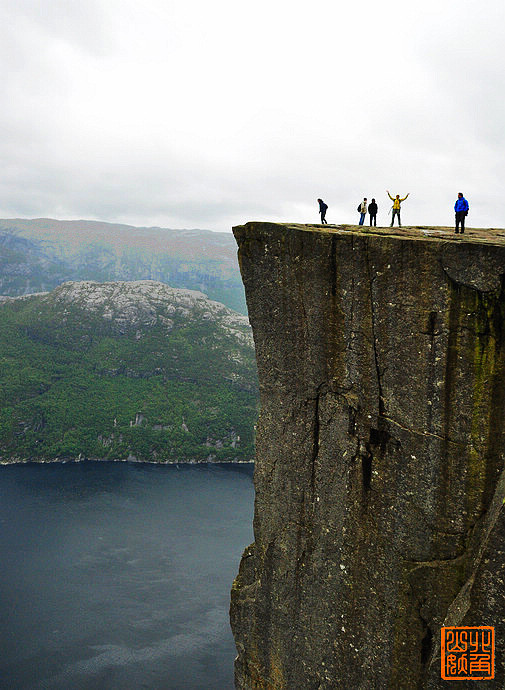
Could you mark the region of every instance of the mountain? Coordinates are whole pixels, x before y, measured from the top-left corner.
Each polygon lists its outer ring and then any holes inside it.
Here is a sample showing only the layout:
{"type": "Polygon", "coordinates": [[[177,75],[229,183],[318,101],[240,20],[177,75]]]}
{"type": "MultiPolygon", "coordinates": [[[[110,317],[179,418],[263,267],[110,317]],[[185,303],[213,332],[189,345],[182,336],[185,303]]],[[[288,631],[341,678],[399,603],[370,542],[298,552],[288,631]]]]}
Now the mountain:
{"type": "Polygon", "coordinates": [[[222,233],[205,230],[177,230],[161,228],[146,228],[87,220],[63,221],[48,219],[0,219],[0,294],[14,296],[53,289],[63,282],[70,280],[157,280],[179,288],[195,289],[241,313],[246,313],[245,297],[239,271],[234,240],[231,233],[222,233]]]}
{"type": "Polygon", "coordinates": [[[99,282],[67,282],[48,293],[0,299],[0,455],[1,461],[72,459],[81,457],[165,462],[191,460],[251,460],[253,455],[253,431],[257,410],[257,387],[254,348],[247,317],[236,313],[199,292],[172,288],[158,281],[99,282]]]}

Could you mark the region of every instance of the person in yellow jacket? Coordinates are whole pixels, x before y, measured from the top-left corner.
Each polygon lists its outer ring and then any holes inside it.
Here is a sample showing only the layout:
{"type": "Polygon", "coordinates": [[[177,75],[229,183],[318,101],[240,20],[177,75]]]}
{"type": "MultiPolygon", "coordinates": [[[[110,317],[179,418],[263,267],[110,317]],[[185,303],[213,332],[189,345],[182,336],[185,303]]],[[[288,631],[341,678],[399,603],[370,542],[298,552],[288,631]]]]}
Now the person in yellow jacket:
{"type": "Polygon", "coordinates": [[[387,193],[389,197],[393,202],[392,213],[392,218],[390,227],[393,227],[395,215],[397,215],[398,219],[398,226],[401,227],[400,211],[401,203],[409,197],[409,192],[403,199],[397,194],[395,199],[387,189],[387,193]]]}

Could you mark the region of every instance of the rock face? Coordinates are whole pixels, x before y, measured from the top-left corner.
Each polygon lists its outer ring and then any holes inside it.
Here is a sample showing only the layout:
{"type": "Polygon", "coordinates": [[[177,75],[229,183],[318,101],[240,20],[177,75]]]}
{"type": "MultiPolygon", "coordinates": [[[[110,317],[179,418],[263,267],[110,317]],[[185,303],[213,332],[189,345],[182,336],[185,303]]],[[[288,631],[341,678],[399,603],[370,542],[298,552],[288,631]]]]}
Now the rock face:
{"type": "Polygon", "coordinates": [[[504,476],[505,438],[505,242],[497,232],[470,231],[462,238],[441,229],[413,228],[398,232],[355,228],[249,223],[234,229],[256,347],[260,384],[261,409],[256,444],[254,543],[245,551],[232,592],[231,621],[237,647],[236,687],[240,689],[421,688],[446,687],[440,676],[440,629],[442,625],[496,626],[496,678],[479,687],[504,686],[505,606],[504,476]]]}
{"type": "Polygon", "coordinates": [[[173,288],[161,282],[147,280],[125,282],[117,281],[102,283],[93,281],[65,282],[51,293],[41,297],[42,300],[59,305],[63,319],[65,315],[65,305],[76,306],[115,325],[117,329],[125,329],[151,327],[159,323],[170,331],[174,324],[174,319],[183,319],[186,323],[198,321],[211,321],[216,323],[239,341],[252,345],[252,340],[250,335],[248,318],[231,310],[222,304],[208,299],[206,295],[198,291],[173,288]]]}

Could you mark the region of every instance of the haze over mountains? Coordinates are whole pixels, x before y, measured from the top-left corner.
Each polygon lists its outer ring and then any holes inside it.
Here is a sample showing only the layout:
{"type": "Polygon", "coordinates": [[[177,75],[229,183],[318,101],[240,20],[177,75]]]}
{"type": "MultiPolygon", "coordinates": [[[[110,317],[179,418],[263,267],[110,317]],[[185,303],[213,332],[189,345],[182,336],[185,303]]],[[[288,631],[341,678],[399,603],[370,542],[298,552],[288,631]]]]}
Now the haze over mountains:
{"type": "Polygon", "coordinates": [[[162,228],[143,228],[127,225],[81,220],[64,221],[41,218],[37,219],[0,219],[0,295],[16,296],[53,289],[67,280],[94,280],[100,282],[118,280],[156,280],[174,287],[197,290],[241,313],[246,314],[245,298],[236,255],[236,246],[232,234],[195,229],[177,230],[162,228]]]}

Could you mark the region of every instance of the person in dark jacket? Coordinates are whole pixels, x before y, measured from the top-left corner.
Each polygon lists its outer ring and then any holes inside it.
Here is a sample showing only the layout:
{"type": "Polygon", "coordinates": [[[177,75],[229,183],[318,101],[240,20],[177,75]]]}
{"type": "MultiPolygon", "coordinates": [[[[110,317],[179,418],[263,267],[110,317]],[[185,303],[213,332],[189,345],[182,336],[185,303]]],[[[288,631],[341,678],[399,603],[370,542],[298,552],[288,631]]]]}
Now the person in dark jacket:
{"type": "Polygon", "coordinates": [[[464,198],[463,193],[460,192],[454,206],[455,214],[455,233],[458,234],[459,233],[464,234],[465,218],[468,213],[469,209],[468,201],[464,198]],[[459,230],[459,227],[461,227],[460,231],[459,230]]]}
{"type": "Polygon", "coordinates": [[[325,215],[328,208],[328,205],[324,203],[323,199],[318,198],[317,200],[319,204],[319,212],[321,216],[321,223],[323,224],[327,224],[327,222],[325,219],[325,215]]]}
{"type": "Polygon", "coordinates": [[[378,205],[373,197],[371,202],[368,206],[368,210],[370,217],[370,226],[374,225],[375,227],[376,225],[376,217],[378,209],[378,205]]]}

